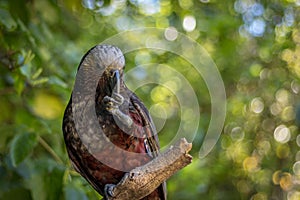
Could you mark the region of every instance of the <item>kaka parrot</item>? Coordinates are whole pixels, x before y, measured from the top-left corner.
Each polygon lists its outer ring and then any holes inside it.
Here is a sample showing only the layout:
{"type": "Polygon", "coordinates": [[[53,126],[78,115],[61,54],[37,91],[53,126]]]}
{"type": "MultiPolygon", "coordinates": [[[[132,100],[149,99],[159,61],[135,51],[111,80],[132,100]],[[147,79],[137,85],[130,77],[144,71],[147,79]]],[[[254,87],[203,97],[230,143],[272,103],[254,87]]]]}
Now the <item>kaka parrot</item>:
{"type": "MultiPolygon", "coordinates": [[[[107,195],[104,185],[111,184],[116,184],[121,180],[125,173],[152,160],[159,154],[159,142],[153,122],[147,109],[138,97],[131,91],[126,86],[123,80],[125,61],[123,54],[119,48],[111,45],[97,45],[88,51],[82,59],[78,68],[75,83],[70,100],[65,110],[62,126],[66,148],[70,159],[74,169],[90,183],[96,191],[103,196],[107,195]]],[[[166,200],[166,195],[165,182],[159,186],[159,187],[142,199],[145,200],[166,200]]]]}

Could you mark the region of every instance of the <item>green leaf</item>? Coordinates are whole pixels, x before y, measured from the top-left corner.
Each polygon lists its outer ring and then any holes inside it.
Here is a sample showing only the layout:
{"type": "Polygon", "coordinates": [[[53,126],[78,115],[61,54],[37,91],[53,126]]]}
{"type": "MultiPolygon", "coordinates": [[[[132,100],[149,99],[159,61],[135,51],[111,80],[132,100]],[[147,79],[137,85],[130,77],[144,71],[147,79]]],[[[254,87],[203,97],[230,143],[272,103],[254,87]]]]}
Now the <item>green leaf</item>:
{"type": "Polygon", "coordinates": [[[30,78],[32,71],[32,65],[23,65],[20,69],[20,73],[26,77],[26,78],[30,79],[30,78]]]}
{"type": "Polygon", "coordinates": [[[55,166],[51,171],[44,175],[46,176],[44,177],[46,190],[48,195],[47,196],[47,200],[58,200],[62,192],[62,184],[64,172],[65,168],[59,166],[55,166]]]}
{"type": "MultiPolygon", "coordinates": [[[[32,61],[35,56],[35,54],[33,54],[33,53],[30,49],[29,51],[25,53],[25,57],[24,64],[26,64],[32,61]]],[[[42,72],[42,70],[40,72],[38,71],[39,74],[40,73],[42,72]]],[[[36,75],[38,76],[40,74],[36,75]]]]}
{"type": "Polygon", "coordinates": [[[47,193],[45,191],[45,184],[43,178],[44,178],[41,174],[35,173],[30,179],[28,184],[29,184],[31,189],[31,193],[33,200],[37,200],[38,199],[42,200],[46,200],[47,196],[47,193]]]}
{"type": "Polygon", "coordinates": [[[50,160],[41,159],[34,163],[35,173],[31,174],[30,178],[26,182],[29,187],[31,191],[32,199],[35,200],[55,200],[59,199],[62,194],[62,185],[63,177],[65,170],[65,168],[56,164],[54,161],[50,160]]]}
{"type": "Polygon", "coordinates": [[[33,86],[34,86],[48,82],[49,78],[47,77],[41,77],[41,78],[33,80],[30,81],[33,86]]]}
{"type": "Polygon", "coordinates": [[[15,91],[16,89],[18,95],[21,95],[22,91],[23,92],[25,85],[24,81],[20,76],[16,78],[15,81],[15,85],[14,83],[15,91]]]}
{"type": "Polygon", "coordinates": [[[88,200],[88,198],[85,193],[85,192],[82,188],[82,187],[75,185],[73,182],[65,186],[65,199],[68,200],[88,200]]]}
{"type": "Polygon", "coordinates": [[[15,136],[11,144],[10,153],[11,158],[13,166],[15,166],[15,167],[19,164],[25,159],[29,156],[35,146],[36,146],[37,142],[37,137],[35,134],[31,133],[22,133],[15,136]]]}
{"type": "Polygon", "coordinates": [[[32,75],[32,79],[37,79],[41,74],[43,70],[44,69],[40,68],[32,75]]]}
{"type": "Polygon", "coordinates": [[[63,80],[58,77],[54,76],[51,76],[49,79],[49,84],[51,84],[59,86],[64,88],[68,88],[68,86],[63,80]]]}
{"type": "Polygon", "coordinates": [[[15,187],[17,188],[13,188],[10,190],[2,192],[4,193],[0,196],[2,200],[3,199],[13,199],[17,200],[19,199],[26,200],[30,200],[31,198],[30,193],[31,192],[25,189],[20,187],[15,187]]]}
{"type": "Polygon", "coordinates": [[[7,10],[1,9],[0,10],[0,23],[4,25],[9,31],[13,31],[17,26],[17,24],[11,15],[7,10]]]}

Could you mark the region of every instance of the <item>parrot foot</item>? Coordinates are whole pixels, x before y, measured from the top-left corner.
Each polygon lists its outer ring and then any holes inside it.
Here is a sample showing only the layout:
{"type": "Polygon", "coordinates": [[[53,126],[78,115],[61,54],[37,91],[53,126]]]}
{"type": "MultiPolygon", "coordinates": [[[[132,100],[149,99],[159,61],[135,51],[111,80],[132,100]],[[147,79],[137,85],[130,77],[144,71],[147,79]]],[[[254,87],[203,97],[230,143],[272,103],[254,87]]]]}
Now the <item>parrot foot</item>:
{"type": "Polygon", "coordinates": [[[115,186],[114,184],[106,184],[104,190],[104,195],[105,199],[111,199],[109,198],[114,196],[113,191],[113,190],[115,186]]]}
{"type": "Polygon", "coordinates": [[[117,93],[113,93],[112,97],[106,96],[103,98],[103,102],[107,111],[111,113],[115,118],[114,119],[116,120],[117,124],[120,123],[128,128],[129,128],[132,126],[133,122],[133,120],[127,115],[122,112],[119,108],[123,103],[124,101],[124,97],[117,93]]]}
{"type": "Polygon", "coordinates": [[[122,105],[124,101],[124,97],[117,93],[113,93],[112,97],[106,96],[103,98],[103,102],[105,106],[107,111],[112,112],[114,111],[112,110],[118,109],[120,105],[122,105]]]}

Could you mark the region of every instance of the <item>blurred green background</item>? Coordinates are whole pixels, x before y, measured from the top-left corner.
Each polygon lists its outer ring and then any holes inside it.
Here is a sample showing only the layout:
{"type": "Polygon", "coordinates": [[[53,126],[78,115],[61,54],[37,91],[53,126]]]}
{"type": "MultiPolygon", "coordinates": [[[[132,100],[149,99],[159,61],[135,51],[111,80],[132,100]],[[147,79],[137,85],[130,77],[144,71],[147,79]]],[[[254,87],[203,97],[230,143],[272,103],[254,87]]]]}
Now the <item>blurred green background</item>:
{"type": "MultiPolygon", "coordinates": [[[[193,163],[169,179],[168,184],[168,199],[220,199],[224,200],[243,199],[261,200],[276,199],[300,200],[300,136],[299,132],[300,118],[300,0],[294,0],[229,0],[225,1],[211,0],[86,0],[0,0],[0,183],[0,199],[10,200],[27,199],[41,200],[45,199],[80,200],[101,198],[70,166],[64,145],[61,127],[63,111],[69,99],[75,78],[76,70],[81,58],[87,50],[109,37],[126,30],[142,27],[166,28],[183,33],[195,40],[206,49],[216,64],[224,81],[227,97],[227,114],[222,135],[211,153],[203,159],[198,159],[198,153],[209,123],[211,107],[210,96],[202,77],[193,72],[193,67],[183,59],[169,52],[157,52],[146,49],[125,54],[128,70],[140,64],[155,63],[166,64],[182,74],[192,86],[198,98],[201,117],[191,153],[194,157],[193,163]]],[[[148,108],[153,104],[163,106],[151,109],[160,131],[162,145],[167,144],[177,130],[178,124],[181,120],[175,95],[163,87],[154,84],[145,86],[136,91],[148,108]],[[163,117],[167,117],[163,126],[159,123],[163,117]],[[160,113],[162,107],[167,113],[160,113]]],[[[170,78],[162,70],[155,72],[156,79],[166,81],[170,78]]],[[[138,73],[127,81],[134,85],[135,80],[142,76],[138,73]]],[[[136,40],[140,38],[128,38],[128,42],[136,40]]]]}

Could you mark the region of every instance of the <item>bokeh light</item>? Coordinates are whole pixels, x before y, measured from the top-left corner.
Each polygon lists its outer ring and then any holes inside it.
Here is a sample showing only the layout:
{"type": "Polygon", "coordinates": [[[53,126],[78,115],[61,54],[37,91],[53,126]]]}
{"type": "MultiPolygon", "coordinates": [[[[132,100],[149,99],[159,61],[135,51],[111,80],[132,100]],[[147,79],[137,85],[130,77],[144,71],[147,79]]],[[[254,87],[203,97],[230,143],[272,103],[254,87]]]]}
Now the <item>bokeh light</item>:
{"type": "Polygon", "coordinates": [[[260,37],[264,35],[266,28],[266,23],[264,19],[262,17],[264,13],[264,9],[263,5],[257,2],[241,0],[237,0],[234,5],[235,11],[241,14],[242,14],[244,23],[241,27],[240,30],[240,34],[244,36],[248,36],[247,35],[244,31],[255,37],[260,37]]]}
{"type": "Polygon", "coordinates": [[[193,31],[196,27],[196,20],[194,16],[185,16],[183,20],[183,27],[185,31],[189,32],[193,31]]]}
{"type": "Polygon", "coordinates": [[[251,109],[254,113],[258,113],[257,114],[262,112],[264,109],[264,104],[261,98],[257,97],[259,98],[254,98],[251,102],[251,106],[250,104],[251,109]]]}
{"type": "Polygon", "coordinates": [[[270,110],[271,114],[274,114],[272,115],[276,116],[280,114],[282,110],[282,106],[278,103],[274,103],[270,106],[270,110]]]}
{"type": "Polygon", "coordinates": [[[288,157],[290,153],[290,149],[288,145],[284,144],[282,145],[280,145],[276,147],[276,154],[278,158],[283,159],[287,158],[288,157]]]}
{"type": "Polygon", "coordinates": [[[280,185],[280,186],[283,190],[288,191],[292,189],[293,183],[293,178],[291,174],[287,172],[283,172],[279,170],[277,171],[275,171],[272,176],[273,183],[276,185],[280,185]]]}
{"type": "Polygon", "coordinates": [[[42,92],[38,92],[40,93],[37,93],[34,99],[32,107],[33,111],[37,116],[47,119],[54,119],[57,117],[62,115],[63,111],[63,106],[61,102],[58,98],[57,96],[48,93],[42,92]]]}
{"type": "Polygon", "coordinates": [[[295,175],[300,176],[300,161],[298,161],[294,163],[293,167],[293,171],[295,175]]]}
{"type": "Polygon", "coordinates": [[[281,89],[277,91],[276,94],[276,100],[280,103],[282,104],[280,105],[287,105],[288,102],[289,104],[290,96],[290,95],[288,91],[284,89],[281,89]]]}
{"type": "MultiPolygon", "coordinates": [[[[151,54],[150,56],[149,52],[145,51],[141,51],[137,54],[136,55],[134,59],[135,63],[137,66],[140,65],[147,64],[151,62],[151,54]]],[[[139,72],[144,69],[140,68],[138,72],[139,72]]],[[[135,77],[140,78],[140,77],[138,76],[142,74],[139,74],[135,77]]]]}
{"type": "Polygon", "coordinates": [[[291,88],[294,93],[297,94],[300,92],[300,85],[297,81],[293,80],[291,83],[291,88]]]}
{"type": "Polygon", "coordinates": [[[274,132],[274,137],[276,141],[281,143],[285,143],[289,141],[291,137],[291,134],[289,128],[288,128],[284,125],[280,125],[277,127],[276,128],[274,132]]]}
{"type": "Polygon", "coordinates": [[[262,156],[266,155],[270,152],[271,148],[271,145],[269,141],[263,140],[264,141],[259,141],[257,147],[258,145],[257,151],[258,149],[258,153],[262,156]]]}
{"type": "Polygon", "coordinates": [[[234,127],[231,132],[231,138],[234,140],[240,141],[241,140],[244,138],[245,134],[242,128],[240,127],[234,127]]]}
{"type": "Polygon", "coordinates": [[[288,106],[286,107],[282,110],[281,117],[281,118],[283,122],[287,122],[293,120],[294,120],[295,116],[295,108],[292,106],[288,106]]]}
{"type": "Polygon", "coordinates": [[[281,174],[280,182],[278,183],[280,183],[280,187],[284,190],[287,191],[291,189],[293,185],[292,180],[292,175],[289,173],[285,172],[281,174]]]}
{"type": "Polygon", "coordinates": [[[252,196],[250,200],[267,200],[268,198],[266,193],[260,192],[252,196]]]}
{"type": "Polygon", "coordinates": [[[292,190],[294,191],[289,191],[287,196],[287,200],[299,200],[300,198],[300,192],[296,190],[292,190]]]}
{"type": "Polygon", "coordinates": [[[296,139],[296,143],[298,146],[299,148],[300,146],[300,134],[298,135],[297,135],[296,139]]]}
{"type": "Polygon", "coordinates": [[[166,27],[165,34],[165,38],[170,41],[172,41],[176,40],[177,36],[178,38],[178,33],[176,28],[174,27],[168,27],[167,29],[166,27]]]}
{"type": "Polygon", "coordinates": [[[165,108],[165,107],[158,103],[159,104],[155,104],[150,107],[149,110],[150,113],[154,122],[157,132],[158,133],[163,129],[167,119],[167,114],[165,108]]]}
{"type": "Polygon", "coordinates": [[[258,161],[256,157],[247,157],[243,162],[243,166],[244,170],[248,171],[249,172],[253,172],[258,170],[258,161]]]}
{"type": "Polygon", "coordinates": [[[280,184],[281,174],[282,172],[279,170],[278,170],[274,172],[272,176],[272,178],[273,184],[278,185],[280,184]]]}
{"type": "Polygon", "coordinates": [[[262,3],[256,1],[248,0],[236,0],[234,6],[235,11],[241,15],[244,22],[240,27],[240,34],[245,37],[251,36],[256,37],[263,37],[266,32],[268,26],[275,24],[276,26],[277,34],[278,38],[283,37],[288,33],[288,27],[292,26],[295,21],[295,16],[294,18],[295,13],[292,7],[288,7],[284,10],[284,14],[282,16],[276,15],[276,9],[268,7],[267,10],[262,3]]]}

